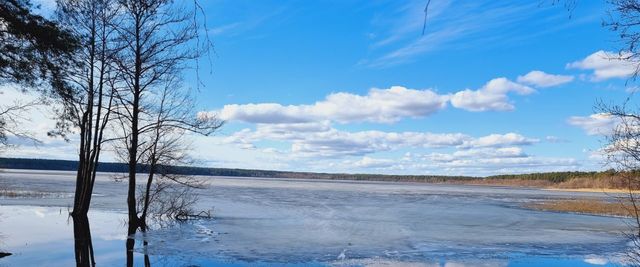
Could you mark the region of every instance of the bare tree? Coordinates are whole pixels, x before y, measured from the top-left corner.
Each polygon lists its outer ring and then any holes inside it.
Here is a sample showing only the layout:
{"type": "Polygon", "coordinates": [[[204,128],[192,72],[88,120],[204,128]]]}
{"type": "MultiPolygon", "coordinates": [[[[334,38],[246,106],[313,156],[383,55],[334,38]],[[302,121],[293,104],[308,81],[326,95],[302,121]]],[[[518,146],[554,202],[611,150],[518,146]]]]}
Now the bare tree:
{"type": "MultiPolygon", "coordinates": [[[[164,183],[153,183],[162,179],[176,184],[185,183],[183,179],[174,179],[164,168],[169,165],[179,163],[184,157],[184,149],[180,148],[183,135],[188,132],[210,134],[222,125],[218,121],[205,118],[198,118],[192,111],[194,104],[185,88],[180,82],[180,76],[187,67],[188,62],[197,58],[209,48],[209,43],[201,44],[198,35],[200,28],[197,17],[199,6],[197,2],[192,3],[193,12],[189,12],[185,2],[176,2],[169,0],[119,0],[121,21],[117,24],[118,41],[121,47],[115,58],[118,76],[118,83],[122,85],[121,89],[116,91],[117,108],[115,112],[117,120],[114,130],[122,141],[116,149],[121,157],[128,165],[128,192],[127,196],[129,235],[133,235],[138,228],[147,230],[146,220],[152,210],[151,205],[159,192],[166,192],[164,183]],[[147,179],[140,196],[136,194],[138,175],[140,171],[146,171],[147,179]]],[[[131,238],[127,240],[127,248],[133,248],[134,242],[131,238]]],[[[133,257],[129,251],[126,258],[133,257]]]]}
{"type": "Polygon", "coordinates": [[[221,125],[216,120],[203,120],[196,117],[189,108],[194,104],[181,93],[185,89],[178,80],[188,61],[198,58],[209,46],[200,44],[197,37],[200,29],[195,16],[198,7],[195,1],[193,13],[187,12],[185,8],[169,0],[121,0],[123,21],[116,27],[123,49],[119,51],[116,61],[119,75],[124,89],[117,91],[118,108],[117,112],[119,125],[117,130],[124,139],[124,157],[128,165],[128,180],[129,184],[127,201],[129,212],[129,222],[136,227],[142,224],[136,208],[136,182],[139,165],[146,164],[150,167],[148,180],[152,182],[159,163],[165,161],[177,140],[166,140],[174,131],[190,131],[209,135],[221,125]]]}
{"type": "Polygon", "coordinates": [[[621,59],[631,63],[635,67],[632,78],[635,79],[640,71],[640,48],[638,47],[640,40],[640,0],[609,0],[608,3],[609,4],[608,19],[603,22],[603,25],[608,27],[612,31],[618,33],[621,45],[616,59],[621,59]]]}
{"type": "Polygon", "coordinates": [[[626,101],[619,105],[611,104],[607,104],[600,102],[597,106],[596,110],[601,113],[606,114],[615,122],[615,126],[606,136],[606,144],[601,151],[606,157],[606,164],[614,170],[617,177],[626,183],[627,192],[620,202],[622,206],[626,209],[629,216],[634,220],[630,227],[633,231],[628,235],[635,248],[629,251],[629,259],[636,266],[640,266],[640,195],[637,190],[640,190],[640,109],[637,107],[629,107],[630,97],[626,101]]]}
{"type": "Polygon", "coordinates": [[[71,89],[69,93],[56,96],[61,99],[62,107],[59,111],[57,131],[51,134],[65,135],[72,129],[79,129],[79,162],[77,172],[73,216],[86,216],[89,209],[103,143],[107,140],[104,135],[111,115],[114,97],[115,76],[113,66],[113,55],[117,50],[114,46],[114,23],[117,16],[118,9],[114,0],[58,0],[57,16],[60,23],[76,36],[81,41],[81,46],[76,55],[76,64],[66,68],[66,80],[71,89]]]}
{"type": "Polygon", "coordinates": [[[119,2],[123,9],[123,21],[117,28],[119,35],[119,40],[124,48],[119,54],[116,61],[120,77],[125,87],[117,96],[119,106],[118,117],[121,126],[119,130],[125,139],[125,153],[124,157],[129,165],[128,178],[129,183],[127,201],[128,205],[129,223],[136,229],[139,223],[136,207],[136,188],[137,168],[140,158],[139,152],[141,129],[140,121],[143,110],[144,101],[158,85],[162,84],[169,77],[175,75],[184,61],[196,57],[184,47],[193,37],[193,31],[184,25],[187,19],[177,11],[175,16],[169,6],[173,3],[165,0],[121,0],[119,2]]]}
{"type": "Polygon", "coordinates": [[[194,100],[190,91],[181,87],[179,82],[174,80],[168,80],[166,84],[158,91],[158,95],[149,96],[145,103],[141,118],[139,156],[139,163],[146,176],[146,184],[141,188],[137,210],[140,227],[143,231],[147,229],[147,217],[152,216],[158,219],[183,219],[195,214],[190,209],[197,199],[191,194],[193,188],[202,188],[204,183],[192,176],[179,174],[174,170],[174,166],[181,166],[190,165],[192,161],[188,155],[189,149],[185,136],[190,133],[209,135],[219,128],[223,124],[214,118],[197,117],[193,106],[194,100]]]}
{"type": "Polygon", "coordinates": [[[24,121],[30,120],[27,115],[34,107],[38,106],[41,102],[37,100],[29,101],[23,101],[17,100],[7,105],[0,105],[0,152],[2,152],[11,146],[9,139],[10,136],[33,141],[35,143],[39,143],[39,140],[35,138],[32,132],[20,126],[24,121]]]}

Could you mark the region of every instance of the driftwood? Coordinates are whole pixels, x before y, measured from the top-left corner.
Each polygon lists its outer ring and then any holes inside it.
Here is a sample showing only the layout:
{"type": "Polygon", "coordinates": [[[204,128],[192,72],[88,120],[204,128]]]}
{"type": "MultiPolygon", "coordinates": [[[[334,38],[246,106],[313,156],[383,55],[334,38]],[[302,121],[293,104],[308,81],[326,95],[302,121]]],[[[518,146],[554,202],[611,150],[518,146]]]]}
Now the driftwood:
{"type": "Polygon", "coordinates": [[[192,214],[185,212],[181,212],[177,214],[176,214],[174,218],[179,221],[195,220],[202,219],[212,219],[211,210],[208,211],[202,211],[196,214],[192,214]]]}

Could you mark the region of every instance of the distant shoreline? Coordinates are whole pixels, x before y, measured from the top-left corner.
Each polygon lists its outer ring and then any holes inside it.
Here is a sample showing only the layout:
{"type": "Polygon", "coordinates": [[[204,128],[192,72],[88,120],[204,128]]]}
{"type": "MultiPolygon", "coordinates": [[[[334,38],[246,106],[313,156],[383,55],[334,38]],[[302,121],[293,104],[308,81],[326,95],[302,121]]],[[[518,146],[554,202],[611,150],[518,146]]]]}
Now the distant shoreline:
{"type": "MultiPolygon", "coordinates": [[[[371,174],[327,173],[301,172],[265,170],[197,167],[185,166],[161,166],[162,170],[169,173],[192,175],[238,177],[307,179],[332,180],[372,181],[387,182],[410,182],[440,184],[452,184],[490,186],[501,186],[583,192],[627,193],[626,184],[610,172],[559,172],[501,175],[484,177],[462,176],[427,175],[393,175],[371,174]]],[[[0,169],[12,169],[62,171],[74,171],[77,167],[77,161],[63,160],[12,158],[0,158],[0,169]]],[[[127,166],[123,163],[100,163],[98,167],[99,172],[122,173],[127,172],[127,166]]],[[[138,170],[144,173],[147,166],[141,165],[138,170]]]]}

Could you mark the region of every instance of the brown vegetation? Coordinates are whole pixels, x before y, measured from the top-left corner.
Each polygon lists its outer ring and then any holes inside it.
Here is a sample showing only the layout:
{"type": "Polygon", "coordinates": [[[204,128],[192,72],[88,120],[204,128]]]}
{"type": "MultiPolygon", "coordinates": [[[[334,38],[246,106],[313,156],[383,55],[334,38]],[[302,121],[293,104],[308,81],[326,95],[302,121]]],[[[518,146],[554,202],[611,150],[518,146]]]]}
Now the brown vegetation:
{"type": "MultiPolygon", "coordinates": [[[[588,175],[570,178],[563,181],[554,181],[551,179],[533,179],[511,178],[506,179],[502,178],[489,178],[473,180],[464,180],[459,182],[460,184],[483,185],[505,186],[524,187],[533,187],[551,189],[555,189],[578,190],[582,189],[607,191],[612,190],[628,191],[629,189],[627,181],[624,177],[617,175],[603,175],[600,173],[597,175],[588,175]]],[[[635,191],[640,190],[640,188],[631,188],[635,191]]]]}
{"type": "Polygon", "coordinates": [[[585,199],[575,200],[555,200],[538,203],[528,204],[526,207],[538,210],[548,211],[567,212],[600,215],[607,215],[631,217],[630,203],[624,203],[617,201],[608,202],[608,201],[597,199],[585,199]]]}
{"type": "Polygon", "coordinates": [[[0,198],[43,198],[50,194],[44,192],[28,191],[17,191],[6,189],[0,189],[0,198]]]}
{"type": "Polygon", "coordinates": [[[554,186],[552,185],[556,184],[551,181],[547,180],[535,180],[513,179],[504,179],[484,178],[486,179],[466,180],[455,183],[458,184],[481,185],[503,186],[522,187],[545,187],[543,188],[554,186]]]}

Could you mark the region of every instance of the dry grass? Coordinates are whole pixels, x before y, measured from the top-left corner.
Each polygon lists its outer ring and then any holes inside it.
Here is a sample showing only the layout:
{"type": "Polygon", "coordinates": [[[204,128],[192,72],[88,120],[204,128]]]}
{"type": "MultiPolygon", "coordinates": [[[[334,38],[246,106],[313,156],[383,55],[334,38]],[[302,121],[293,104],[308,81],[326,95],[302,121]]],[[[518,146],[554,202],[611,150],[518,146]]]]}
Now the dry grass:
{"type": "Polygon", "coordinates": [[[546,180],[534,180],[512,179],[480,179],[476,181],[467,181],[461,182],[462,184],[481,185],[505,186],[520,187],[539,187],[544,188],[553,186],[554,184],[553,182],[546,180]]]}
{"type": "Polygon", "coordinates": [[[630,209],[628,204],[624,204],[620,202],[612,202],[596,199],[582,199],[580,200],[556,200],[539,203],[535,203],[527,205],[528,208],[539,210],[547,211],[568,212],[588,214],[631,217],[630,209]]]}
{"type": "Polygon", "coordinates": [[[43,198],[49,195],[49,194],[44,192],[26,191],[17,191],[6,189],[0,189],[0,198],[43,198]]]}
{"type": "MultiPolygon", "coordinates": [[[[555,183],[551,180],[537,179],[492,179],[492,178],[455,182],[455,184],[485,185],[498,186],[525,187],[530,187],[550,189],[560,190],[577,191],[605,192],[620,193],[624,193],[628,192],[628,183],[626,179],[618,176],[608,176],[606,177],[581,177],[573,178],[563,182],[555,183]]],[[[640,188],[633,188],[633,191],[640,191],[640,188]]]]}
{"type": "MultiPolygon", "coordinates": [[[[588,177],[574,178],[564,182],[558,184],[554,186],[554,188],[565,189],[577,189],[586,188],[605,189],[609,189],[628,190],[629,185],[627,180],[622,177],[616,176],[609,176],[607,177],[600,177],[596,178],[588,177]]],[[[636,190],[639,188],[632,188],[636,190]]]]}

